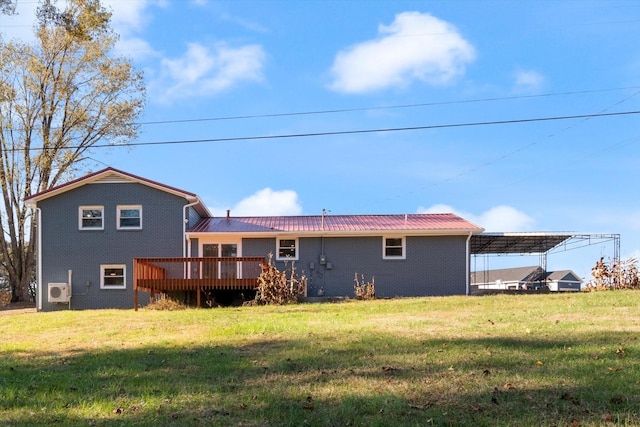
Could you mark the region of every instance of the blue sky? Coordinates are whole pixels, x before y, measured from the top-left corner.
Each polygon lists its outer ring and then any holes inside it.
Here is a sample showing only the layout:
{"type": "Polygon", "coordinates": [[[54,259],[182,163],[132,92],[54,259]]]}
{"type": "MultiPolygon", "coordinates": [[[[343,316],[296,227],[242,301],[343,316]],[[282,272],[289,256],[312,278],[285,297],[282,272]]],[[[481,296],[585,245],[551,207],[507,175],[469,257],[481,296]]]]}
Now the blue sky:
{"type": "MultiPolygon", "coordinates": [[[[492,231],[572,231],[582,233],[621,233],[621,256],[640,256],[640,198],[637,193],[640,146],[640,114],[608,115],[640,110],[640,2],[632,0],[586,1],[467,0],[449,1],[355,0],[344,1],[206,0],[115,0],[102,2],[113,10],[113,26],[122,38],[117,48],[145,73],[148,94],[138,143],[207,140],[200,142],[94,150],[88,169],[97,170],[107,165],[197,193],[215,214],[250,215],[320,214],[324,208],[334,214],[454,212],[492,231]],[[558,120],[532,120],[584,115],[604,116],[558,120]]],[[[611,243],[550,256],[549,269],[572,269],[584,277],[600,256],[613,256],[611,243]]],[[[28,38],[36,2],[19,0],[19,17],[0,17],[0,26],[6,36],[28,38]]],[[[537,264],[535,259],[489,260],[490,267],[537,264]]]]}

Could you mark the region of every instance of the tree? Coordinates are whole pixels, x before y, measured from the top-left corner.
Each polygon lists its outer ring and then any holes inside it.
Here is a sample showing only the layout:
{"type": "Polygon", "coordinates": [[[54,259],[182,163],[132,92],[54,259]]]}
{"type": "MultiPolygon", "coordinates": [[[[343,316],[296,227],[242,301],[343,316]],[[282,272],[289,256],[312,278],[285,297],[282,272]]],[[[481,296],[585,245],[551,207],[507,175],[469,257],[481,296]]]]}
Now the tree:
{"type": "MultiPolygon", "coordinates": [[[[36,218],[24,203],[25,198],[48,189],[71,177],[96,145],[124,145],[137,136],[138,126],[135,121],[143,109],[145,95],[142,74],[134,69],[128,59],[112,54],[117,37],[110,27],[111,14],[96,0],[68,0],[64,9],[57,8],[54,0],[42,0],[37,11],[36,40],[33,44],[0,41],[0,189],[2,193],[0,208],[3,236],[0,240],[0,259],[10,286],[13,301],[25,301],[29,296],[29,286],[35,270],[36,218]]],[[[12,1],[0,0],[9,6],[12,1]]]]}
{"type": "Polygon", "coordinates": [[[15,9],[16,5],[15,0],[0,0],[0,14],[4,14],[11,15],[15,13],[15,9]]]}

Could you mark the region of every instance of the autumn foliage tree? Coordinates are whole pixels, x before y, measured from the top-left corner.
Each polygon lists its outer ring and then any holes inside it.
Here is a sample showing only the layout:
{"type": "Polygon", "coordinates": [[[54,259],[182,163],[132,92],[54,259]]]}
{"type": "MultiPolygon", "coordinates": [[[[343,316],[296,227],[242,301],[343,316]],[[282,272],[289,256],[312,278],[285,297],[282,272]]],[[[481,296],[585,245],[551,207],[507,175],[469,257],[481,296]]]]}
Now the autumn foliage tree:
{"type": "MultiPolygon", "coordinates": [[[[1,263],[14,301],[23,301],[29,297],[29,287],[35,269],[36,218],[23,201],[30,195],[44,191],[69,179],[88,156],[92,148],[111,145],[124,145],[137,135],[138,128],[135,121],[142,111],[145,92],[142,75],[134,69],[128,59],[113,54],[117,36],[110,27],[111,13],[103,8],[99,0],[67,0],[64,9],[58,7],[54,0],[42,0],[36,13],[35,42],[5,41],[0,33],[0,190],[2,194],[0,209],[3,236],[0,240],[1,263]]],[[[3,7],[9,8],[13,2],[1,0],[3,7]]]]}

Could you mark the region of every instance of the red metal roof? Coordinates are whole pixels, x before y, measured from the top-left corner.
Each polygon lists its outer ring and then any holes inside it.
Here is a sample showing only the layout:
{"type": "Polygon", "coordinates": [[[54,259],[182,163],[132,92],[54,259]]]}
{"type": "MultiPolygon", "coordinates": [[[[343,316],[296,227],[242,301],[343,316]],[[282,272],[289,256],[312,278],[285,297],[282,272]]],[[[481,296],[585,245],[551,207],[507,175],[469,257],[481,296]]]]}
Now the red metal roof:
{"type": "Polygon", "coordinates": [[[469,232],[478,233],[483,232],[482,228],[453,214],[393,214],[391,215],[338,215],[312,216],[237,217],[221,217],[205,218],[188,231],[192,233],[314,233],[326,232],[330,233],[399,232],[469,232]]]}

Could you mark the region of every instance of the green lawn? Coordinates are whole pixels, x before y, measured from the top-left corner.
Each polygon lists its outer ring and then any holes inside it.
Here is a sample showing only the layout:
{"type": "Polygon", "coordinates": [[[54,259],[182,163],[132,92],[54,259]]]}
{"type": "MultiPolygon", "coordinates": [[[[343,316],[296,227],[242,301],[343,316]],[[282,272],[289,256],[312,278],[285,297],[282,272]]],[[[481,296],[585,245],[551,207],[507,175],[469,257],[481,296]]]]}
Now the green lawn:
{"type": "Polygon", "coordinates": [[[504,296],[418,298],[267,307],[224,308],[176,311],[71,311],[0,316],[0,425],[99,425],[342,426],[542,426],[640,425],[640,291],[504,296]]]}

